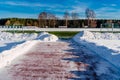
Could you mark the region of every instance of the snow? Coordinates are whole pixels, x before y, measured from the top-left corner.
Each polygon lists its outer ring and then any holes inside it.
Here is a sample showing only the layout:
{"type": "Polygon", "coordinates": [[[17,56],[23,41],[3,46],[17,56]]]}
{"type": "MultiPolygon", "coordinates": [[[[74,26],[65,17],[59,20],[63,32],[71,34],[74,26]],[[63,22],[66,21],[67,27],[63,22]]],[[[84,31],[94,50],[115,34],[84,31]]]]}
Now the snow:
{"type": "Polygon", "coordinates": [[[6,32],[0,32],[0,41],[9,42],[22,41],[35,39],[37,36],[37,34],[35,33],[31,34],[23,33],[13,33],[15,34],[6,32]]]}
{"type": "MultiPolygon", "coordinates": [[[[46,47],[38,47],[35,45],[40,45],[41,43],[39,42],[55,42],[59,40],[57,36],[50,34],[46,32],[44,32],[37,34],[36,33],[32,34],[23,33],[15,34],[4,32],[0,32],[0,68],[4,68],[4,69],[0,69],[1,72],[4,72],[2,73],[0,73],[1,76],[7,76],[3,74],[7,74],[7,71],[5,70],[5,66],[9,66],[11,63],[16,61],[15,58],[17,58],[24,54],[28,52],[28,51],[31,52],[37,50],[34,48],[37,48],[39,53],[41,51],[42,53],[47,52],[47,53],[51,52],[50,54],[56,51],[60,52],[61,51],[58,50],[63,48],[64,52],[65,47],[63,46],[64,42],[61,46],[63,47],[57,47],[55,48],[52,46],[56,44],[51,43],[52,45],[49,43],[46,44],[46,47]],[[46,49],[48,46],[55,49],[46,50],[46,49]],[[57,49],[58,48],[60,49],[57,49]]],[[[114,33],[116,34],[110,33],[100,33],[96,32],[82,31],[73,37],[74,41],[78,42],[81,45],[85,46],[85,48],[86,48],[84,52],[88,53],[86,54],[88,55],[92,55],[90,54],[94,53],[98,55],[102,58],[111,63],[111,65],[117,66],[115,67],[118,69],[120,69],[120,63],[119,65],[120,59],[119,61],[120,55],[120,45],[119,47],[120,39],[120,33],[114,33]],[[88,49],[92,52],[92,53],[85,51],[88,49]]],[[[106,71],[108,71],[107,74],[111,75],[110,71],[108,67],[109,67],[106,63],[101,60],[97,65],[98,66],[96,70],[94,69],[97,73],[97,75],[100,75],[106,73],[106,71]]],[[[80,70],[81,71],[86,71],[86,65],[80,62],[78,63],[71,62],[67,62],[67,66],[69,65],[68,71],[74,70],[76,71],[80,70]],[[79,67],[78,65],[79,63],[79,67]]],[[[92,62],[98,61],[97,56],[95,55],[96,57],[93,58],[92,62]]],[[[64,64],[66,64],[66,62],[64,61],[60,61],[64,64]]],[[[6,80],[9,80],[9,74],[7,78],[6,80]]],[[[85,54],[81,53],[80,56],[82,56],[85,54]]],[[[4,80],[4,77],[1,77],[2,80],[4,80]]],[[[32,58],[36,59],[33,56],[32,57],[32,58]]],[[[44,46],[45,44],[41,45],[44,46]]],[[[95,63],[91,63],[94,64],[95,66],[95,63]]],[[[29,59],[33,60],[31,58],[29,59]]],[[[88,61],[87,61],[88,63],[90,62],[88,61]]],[[[58,45],[60,46],[59,43],[58,45]]],[[[22,57],[24,58],[23,55],[22,57]]],[[[59,58],[54,58],[57,59],[59,58]]],[[[79,50],[81,50],[80,48],[79,50]]],[[[63,53],[62,51],[61,52],[62,53],[63,53]]],[[[44,55],[46,55],[45,53],[44,55]]],[[[59,54],[61,55],[63,54],[59,54]]],[[[39,56],[38,58],[40,58],[39,56]]],[[[84,58],[83,60],[85,60],[84,58]]],[[[102,75],[101,77],[103,77],[102,75]]],[[[75,48],[76,50],[76,47],[75,48]]]]}
{"type": "MultiPolygon", "coordinates": [[[[57,36],[50,34],[46,32],[38,33],[40,34],[32,33],[34,34],[20,33],[16,33],[14,34],[6,32],[0,32],[0,63],[0,68],[4,68],[5,66],[9,66],[14,59],[28,52],[29,51],[33,50],[37,47],[34,46],[40,42],[55,42],[59,40],[57,36]]],[[[85,46],[85,48],[90,50],[91,52],[96,54],[100,56],[100,58],[104,59],[105,60],[110,63],[110,64],[115,66],[119,71],[120,67],[120,63],[119,65],[120,59],[120,41],[120,33],[104,33],[94,32],[86,31],[82,31],[73,37],[73,40],[80,44],[81,45],[85,46]]],[[[100,75],[107,72],[106,71],[110,72],[109,71],[107,67],[109,66],[105,65],[106,63],[102,62],[96,66],[100,66],[104,65],[104,66],[97,69],[96,72],[100,75]]],[[[69,64],[70,66],[68,70],[71,69],[77,70],[76,66],[78,66],[75,63],[71,62],[69,64]]],[[[85,65],[81,63],[80,71],[85,71],[85,65]]],[[[47,52],[46,48],[44,49],[40,48],[42,49],[38,49],[43,52],[45,51],[47,52]]],[[[48,51],[55,51],[58,49],[52,49],[48,51]]],[[[94,60],[95,62],[95,57],[94,60]]],[[[64,46],[63,48],[65,48],[64,46]]]]}
{"type": "Polygon", "coordinates": [[[28,41],[24,43],[16,46],[16,47],[9,50],[3,51],[0,55],[0,61],[1,65],[0,63],[0,68],[5,67],[3,66],[8,66],[11,62],[12,60],[21,55],[25,53],[31,49],[36,43],[37,45],[37,41],[28,41]],[[20,52],[20,53],[19,54],[19,52],[20,52]]]}
{"type": "Polygon", "coordinates": [[[14,33],[16,34],[5,32],[0,32],[0,64],[1,62],[0,67],[1,68],[11,63],[12,60],[21,55],[25,53],[33,47],[33,45],[34,45],[38,42],[47,42],[45,41],[49,42],[53,42],[58,40],[58,37],[54,35],[50,34],[46,32],[38,33],[40,34],[35,33],[31,34],[23,33],[14,33]]]}
{"type": "Polygon", "coordinates": [[[43,32],[39,34],[38,35],[37,39],[39,39],[43,41],[57,41],[58,39],[58,37],[54,35],[50,34],[46,32],[43,32]]]}
{"type": "Polygon", "coordinates": [[[3,47],[7,45],[3,42],[0,42],[0,47],[3,47]]]}
{"type": "Polygon", "coordinates": [[[34,33],[30,34],[26,33],[13,33],[15,34],[11,33],[5,32],[0,32],[0,43],[1,41],[8,42],[13,42],[17,41],[15,42],[21,41],[25,41],[29,40],[38,39],[44,41],[57,41],[58,39],[58,37],[52,34],[50,34],[46,32],[38,33],[40,34],[34,33]]]}
{"type": "Polygon", "coordinates": [[[34,40],[38,40],[42,42],[47,42],[45,41],[50,42],[54,42],[58,40],[58,37],[52,34],[50,34],[46,32],[38,33],[40,34],[34,33],[30,33],[32,34],[26,33],[15,33],[1,32],[0,30],[0,53],[6,50],[9,50],[15,47],[16,45],[24,43],[26,41],[34,40]]]}
{"type": "Polygon", "coordinates": [[[102,46],[108,48],[110,51],[111,49],[111,55],[119,55],[120,53],[120,44],[119,46],[120,42],[119,40],[91,40],[89,42],[93,43],[92,42],[96,43],[96,46],[102,46]]]}
{"type": "MultiPolygon", "coordinates": [[[[69,69],[75,70],[79,70],[76,68],[77,64],[75,66],[75,61],[73,64],[73,62],[61,60],[61,58],[65,58],[69,57],[69,58],[73,56],[62,52],[62,50],[67,49],[69,48],[67,43],[59,42],[43,42],[36,40],[33,41],[29,41],[21,45],[20,47],[20,45],[14,50],[18,50],[15,54],[11,53],[11,54],[16,55],[16,53],[21,52],[20,50],[25,49],[23,48],[27,49],[28,52],[24,51],[22,51],[26,53],[25,55],[19,54],[20,57],[17,58],[12,61],[11,65],[6,64],[9,66],[3,68],[2,71],[0,68],[0,76],[1,74],[0,80],[15,80],[19,78],[19,80],[29,79],[34,80],[68,80],[65,78],[73,77],[77,77],[70,73],[69,73],[68,69],[71,71],[71,70],[69,69]],[[25,78],[26,74],[30,74],[27,77],[26,76],[25,78]],[[71,66],[70,69],[69,66],[71,66]],[[45,75],[46,77],[46,78],[44,77],[45,75]],[[45,49],[48,48],[47,50],[45,49]],[[53,50],[55,51],[50,51],[53,50]],[[5,76],[7,77],[2,77],[5,76]],[[44,50],[44,54],[43,52],[44,50]],[[21,55],[23,56],[20,56],[21,55]],[[37,77],[34,77],[35,76],[37,77]]],[[[12,57],[11,55],[10,58],[12,57]]]]}
{"type": "Polygon", "coordinates": [[[120,33],[106,33],[94,32],[86,31],[82,31],[73,37],[78,38],[81,40],[120,40],[120,33]]]}
{"type": "Polygon", "coordinates": [[[73,37],[73,40],[89,49],[90,50],[94,53],[98,54],[100,57],[106,60],[116,67],[116,68],[120,69],[120,62],[119,64],[120,60],[120,44],[119,46],[120,42],[120,33],[105,33],[93,32],[87,31],[83,31],[79,33],[73,37]]]}

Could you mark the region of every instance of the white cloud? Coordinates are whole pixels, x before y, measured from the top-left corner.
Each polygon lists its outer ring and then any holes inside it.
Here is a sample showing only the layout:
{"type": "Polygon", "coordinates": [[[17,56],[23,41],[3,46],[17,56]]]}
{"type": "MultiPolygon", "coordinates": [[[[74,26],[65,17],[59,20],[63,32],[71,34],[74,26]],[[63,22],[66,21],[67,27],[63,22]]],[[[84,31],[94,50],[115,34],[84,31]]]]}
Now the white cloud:
{"type": "Polygon", "coordinates": [[[97,18],[107,18],[111,19],[109,18],[113,19],[111,18],[118,19],[120,18],[120,17],[119,13],[120,15],[120,11],[118,9],[111,7],[102,7],[100,8],[96,10],[95,10],[97,18]]]}
{"type": "Polygon", "coordinates": [[[72,8],[74,9],[69,12],[74,12],[81,13],[85,12],[85,10],[87,7],[74,6],[72,8]]]}
{"type": "Polygon", "coordinates": [[[72,7],[72,8],[70,12],[71,12],[84,13],[87,7],[88,8],[91,4],[90,3],[86,3],[82,2],[76,0],[77,4],[70,7],[72,7]]]}
{"type": "Polygon", "coordinates": [[[112,7],[113,5],[113,7],[118,5],[116,4],[111,4],[112,7]]]}
{"type": "Polygon", "coordinates": [[[105,7],[116,7],[118,5],[116,4],[101,4],[105,7]]]}
{"type": "Polygon", "coordinates": [[[18,2],[8,1],[6,2],[0,2],[0,4],[4,4],[14,6],[21,6],[34,7],[54,7],[46,4],[34,3],[22,2],[20,2],[16,1],[18,2]]]}
{"type": "Polygon", "coordinates": [[[60,8],[64,8],[64,6],[59,4],[49,5],[51,4],[44,4],[38,3],[32,2],[34,3],[26,2],[21,2],[19,1],[15,2],[11,1],[8,1],[4,2],[0,2],[0,4],[4,4],[13,6],[17,6],[30,7],[34,7],[32,8],[37,7],[38,7],[42,8],[40,7],[49,9],[51,8],[52,9],[60,8]]]}

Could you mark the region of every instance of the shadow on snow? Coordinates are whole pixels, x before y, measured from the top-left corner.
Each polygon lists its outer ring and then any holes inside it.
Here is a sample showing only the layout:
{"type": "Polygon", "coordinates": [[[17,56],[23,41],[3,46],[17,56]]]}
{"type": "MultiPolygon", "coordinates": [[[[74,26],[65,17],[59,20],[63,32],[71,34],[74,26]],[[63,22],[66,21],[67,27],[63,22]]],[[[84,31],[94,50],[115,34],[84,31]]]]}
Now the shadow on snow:
{"type": "Polygon", "coordinates": [[[101,59],[101,57],[87,49],[85,46],[79,45],[77,45],[79,44],[71,40],[64,40],[69,43],[70,43],[69,47],[73,48],[72,49],[66,50],[64,51],[72,52],[72,54],[70,55],[76,56],[78,57],[68,58],[63,58],[63,60],[71,61],[76,63],[77,62],[84,63],[82,64],[87,64],[89,65],[86,69],[85,71],[79,71],[81,70],[77,71],[69,71],[72,73],[76,75],[78,77],[76,78],[77,77],[73,78],[69,79],[71,80],[118,80],[120,79],[119,75],[120,77],[118,69],[116,69],[116,67],[112,65],[108,62],[103,59],[101,59]],[[104,70],[99,70],[102,69],[104,70]]]}
{"type": "Polygon", "coordinates": [[[6,50],[10,50],[10,49],[15,47],[15,46],[25,42],[26,41],[23,41],[19,42],[7,43],[6,46],[0,47],[0,53],[6,50]]]}

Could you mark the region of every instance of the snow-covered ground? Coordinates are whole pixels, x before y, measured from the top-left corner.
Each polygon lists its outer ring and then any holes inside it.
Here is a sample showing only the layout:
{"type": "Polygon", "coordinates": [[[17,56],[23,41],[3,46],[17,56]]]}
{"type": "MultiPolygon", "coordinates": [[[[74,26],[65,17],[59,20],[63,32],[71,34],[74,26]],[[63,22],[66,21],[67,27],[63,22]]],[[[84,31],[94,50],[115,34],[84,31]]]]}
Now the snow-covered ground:
{"type": "Polygon", "coordinates": [[[33,33],[32,34],[26,33],[13,33],[15,34],[6,32],[0,32],[0,42],[14,42],[25,41],[29,40],[38,39],[44,41],[56,41],[58,39],[57,36],[49,34],[50,33],[45,32],[39,33],[41,34],[33,33]]]}
{"type": "Polygon", "coordinates": [[[50,34],[46,32],[43,32],[38,34],[34,33],[35,34],[31,34],[23,33],[25,34],[20,33],[18,34],[16,33],[14,34],[6,32],[0,32],[0,68],[1,68],[11,63],[12,60],[20,55],[24,54],[25,53],[31,49],[32,46],[33,48],[33,44],[34,45],[38,42],[54,42],[58,40],[58,37],[54,35],[50,34]]]}
{"type": "MultiPolygon", "coordinates": [[[[119,61],[120,55],[120,48],[119,43],[120,37],[120,33],[114,33],[116,34],[110,33],[101,33],[85,31],[82,31],[72,38],[75,40],[70,42],[72,43],[72,45],[70,44],[68,45],[73,47],[70,51],[71,52],[75,55],[79,56],[77,59],[74,57],[71,58],[72,61],[76,60],[80,62],[80,63],[83,62],[89,64],[89,66],[91,66],[86,73],[86,76],[84,76],[77,71],[75,71],[75,73],[79,75],[81,77],[93,77],[97,76],[99,79],[97,80],[107,80],[105,79],[111,80],[118,79],[119,77],[120,63],[119,65],[120,59],[119,61]],[[75,42],[80,43],[80,46],[74,46],[77,45],[74,41],[77,41],[75,42]],[[107,77],[106,79],[104,78],[107,77]],[[77,50],[77,54],[76,52],[77,50]],[[118,73],[117,71],[118,69],[118,73]],[[74,49],[76,50],[73,50],[74,49]],[[95,53],[97,54],[94,54],[95,53]]],[[[23,33],[25,34],[19,33],[21,34],[15,34],[4,32],[0,32],[0,68],[6,67],[3,66],[9,66],[14,59],[14,63],[15,62],[15,58],[28,52],[28,51],[33,52],[31,51],[36,49],[34,48],[38,48],[43,54],[45,50],[46,51],[47,51],[45,46],[45,49],[42,45],[41,51],[40,49],[41,45],[40,47],[35,47],[36,43],[37,45],[41,44],[41,42],[55,42],[59,40],[57,36],[44,32],[37,34],[29,34],[23,33]]],[[[48,50],[49,52],[52,51],[58,51],[57,53],[60,51],[57,49],[51,49],[53,50],[48,50]]],[[[53,48],[53,46],[50,46],[50,44],[45,45],[53,48]]],[[[1,72],[0,74],[2,76],[6,76],[1,72]]],[[[73,63],[68,69],[71,67],[74,67],[73,63]]],[[[65,47],[60,44],[62,46],[60,49],[65,47]]],[[[4,77],[2,77],[2,80],[3,80],[4,77]]],[[[1,69],[0,69],[0,71],[3,70],[1,69]]],[[[59,48],[59,46],[58,47],[55,48],[59,48]]],[[[69,52],[69,50],[68,51],[65,52],[69,52]]],[[[7,74],[7,73],[8,72],[4,73],[7,74]]],[[[53,43],[51,44],[54,45],[53,43]]],[[[76,69],[75,67],[74,69],[76,69]]],[[[84,71],[84,69],[82,70],[84,71]]],[[[74,73],[74,71],[72,72],[74,73]]],[[[84,74],[84,72],[82,73],[84,74]]],[[[9,80],[8,78],[7,80],[9,80]]],[[[95,78],[94,80],[96,80],[95,78]]]]}
{"type": "Polygon", "coordinates": [[[83,31],[79,33],[73,37],[74,41],[75,41],[79,43],[87,48],[92,51],[92,52],[97,54],[102,58],[106,60],[112,64],[117,68],[120,69],[120,33],[103,33],[95,32],[83,31]]]}
{"type": "Polygon", "coordinates": [[[2,52],[2,50],[5,50],[2,48],[7,47],[5,49],[6,49],[10,48],[13,44],[16,45],[14,44],[19,44],[25,41],[32,40],[48,41],[57,41],[58,39],[58,37],[54,35],[50,34],[46,32],[38,33],[40,34],[34,33],[30,34],[26,33],[14,33],[16,34],[5,32],[0,32],[0,49],[1,47],[0,52],[2,52]]]}

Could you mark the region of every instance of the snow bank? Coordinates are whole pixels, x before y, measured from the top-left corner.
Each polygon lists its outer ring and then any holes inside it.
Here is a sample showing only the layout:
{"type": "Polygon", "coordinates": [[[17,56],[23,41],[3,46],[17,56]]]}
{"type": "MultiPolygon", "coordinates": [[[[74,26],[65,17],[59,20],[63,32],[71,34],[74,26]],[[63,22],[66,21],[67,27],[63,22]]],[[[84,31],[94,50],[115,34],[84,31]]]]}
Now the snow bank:
{"type": "Polygon", "coordinates": [[[91,39],[95,39],[93,33],[92,33],[88,31],[81,31],[81,32],[74,36],[74,38],[77,38],[78,40],[83,39],[81,40],[91,39]]]}
{"type": "Polygon", "coordinates": [[[87,48],[92,51],[92,52],[97,54],[108,61],[114,65],[118,68],[120,69],[120,62],[119,64],[120,60],[120,44],[119,46],[120,42],[120,33],[101,33],[95,32],[83,31],[79,33],[73,37],[73,40],[77,42],[78,43],[79,43],[87,48]]]}
{"type": "Polygon", "coordinates": [[[0,47],[3,47],[7,45],[3,42],[0,42],[0,47]]]}
{"type": "Polygon", "coordinates": [[[54,35],[50,34],[46,32],[45,32],[38,34],[33,33],[35,34],[26,34],[28,33],[21,34],[23,33],[17,34],[16,33],[14,34],[6,32],[0,32],[0,47],[4,47],[4,49],[6,49],[11,46],[12,47],[8,49],[10,50],[2,50],[0,54],[0,68],[1,68],[11,63],[12,60],[21,55],[25,53],[31,49],[33,47],[35,47],[33,46],[39,42],[43,42],[50,41],[54,42],[52,41],[57,41],[58,39],[58,37],[54,35]],[[16,45],[12,43],[15,42],[13,43],[17,42],[21,42],[19,41],[27,41],[23,43],[16,46],[16,45]],[[7,43],[11,43],[9,47],[7,44],[7,43]]]}
{"type": "Polygon", "coordinates": [[[39,42],[37,41],[28,41],[24,43],[19,45],[14,48],[10,50],[7,50],[1,53],[0,56],[0,68],[1,68],[10,64],[12,60],[21,55],[25,53],[31,49],[33,46],[34,48],[34,44],[35,45],[39,42]]]}
{"type": "Polygon", "coordinates": [[[85,31],[81,31],[81,32],[74,36],[76,38],[82,40],[120,40],[120,33],[103,33],[95,32],[85,31]]]}
{"type": "Polygon", "coordinates": [[[9,42],[13,42],[18,41],[16,42],[20,41],[24,41],[31,40],[38,39],[42,41],[54,41],[58,40],[58,37],[54,35],[50,34],[46,32],[38,33],[40,34],[34,33],[30,34],[26,33],[13,33],[15,34],[6,32],[0,32],[0,41],[9,42]]]}
{"type": "Polygon", "coordinates": [[[57,41],[58,39],[58,37],[52,34],[50,34],[46,32],[43,32],[39,34],[38,35],[37,39],[43,41],[57,41]]]}
{"type": "Polygon", "coordinates": [[[35,33],[31,34],[23,33],[14,33],[16,34],[5,32],[0,32],[0,41],[12,42],[17,41],[23,41],[35,39],[37,36],[37,34],[35,33]]]}

